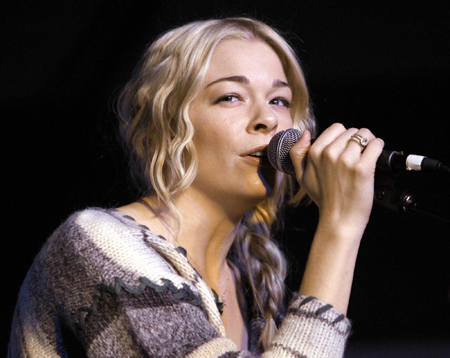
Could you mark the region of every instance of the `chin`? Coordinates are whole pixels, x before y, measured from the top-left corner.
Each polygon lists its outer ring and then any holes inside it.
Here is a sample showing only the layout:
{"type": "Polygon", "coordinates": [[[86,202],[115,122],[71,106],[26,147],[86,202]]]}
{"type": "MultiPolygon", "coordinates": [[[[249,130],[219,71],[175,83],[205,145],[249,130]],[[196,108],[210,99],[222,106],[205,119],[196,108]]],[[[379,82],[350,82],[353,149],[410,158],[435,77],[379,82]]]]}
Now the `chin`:
{"type": "Polygon", "coordinates": [[[272,187],[261,185],[258,189],[253,192],[253,195],[250,195],[248,199],[252,201],[253,206],[255,206],[262,202],[275,196],[276,192],[272,187]]]}

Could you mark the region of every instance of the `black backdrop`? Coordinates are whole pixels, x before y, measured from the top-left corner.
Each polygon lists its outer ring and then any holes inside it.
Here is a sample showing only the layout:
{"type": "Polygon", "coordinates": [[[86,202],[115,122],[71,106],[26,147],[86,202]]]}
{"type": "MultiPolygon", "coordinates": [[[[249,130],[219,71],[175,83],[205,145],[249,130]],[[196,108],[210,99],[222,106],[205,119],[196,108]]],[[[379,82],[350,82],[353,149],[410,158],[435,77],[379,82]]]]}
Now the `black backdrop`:
{"type": "MultiPolygon", "coordinates": [[[[6,209],[3,215],[3,294],[1,338],[6,349],[12,315],[19,288],[29,266],[48,235],[73,211],[88,206],[108,206],[122,204],[134,199],[127,176],[127,167],[116,141],[115,117],[111,109],[114,96],[129,76],[145,46],[160,32],[194,19],[235,15],[247,15],[263,20],[285,32],[297,50],[305,70],[317,119],[322,130],[335,121],[348,126],[367,127],[385,140],[387,148],[422,154],[450,164],[447,135],[448,129],[450,67],[448,11],[445,1],[352,1],[240,2],[195,0],[180,2],[170,0],[145,2],[101,0],[54,1],[18,1],[2,6],[0,24],[2,28],[0,94],[3,154],[3,203],[6,209]]],[[[349,356],[414,356],[450,356],[450,308],[449,299],[450,277],[450,251],[449,222],[415,213],[402,215],[376,205],[359,254],[349,314],[354,323],[354,332],[349,344],[349,356]]],[[[314,207],[290,210],[286,215],[289,226],[277,235],[289,253],[295,275],[290,277],[289,284],[294,289],[298,284],[317,217],[314,207]]],[[[403,180],[406,186],[415,190],[421,201],[440,212],[449,200],[449,177],[413,173],[403,180]]]]}

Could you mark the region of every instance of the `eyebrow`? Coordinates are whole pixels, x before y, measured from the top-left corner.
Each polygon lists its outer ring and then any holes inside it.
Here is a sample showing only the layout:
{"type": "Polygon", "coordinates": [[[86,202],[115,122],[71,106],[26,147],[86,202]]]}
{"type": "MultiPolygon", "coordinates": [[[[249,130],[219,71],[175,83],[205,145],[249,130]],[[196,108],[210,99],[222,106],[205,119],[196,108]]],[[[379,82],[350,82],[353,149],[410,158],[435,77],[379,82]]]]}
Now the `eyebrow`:
{"type": "Polygon", "coordinates": [[[278,79],[276,81],[275,79],[272,85],[273,88],[282,88],[286,87],[290,88],[289,84],[285,82],[278,79]]]}
{"type": "MultiPolygon", "coordinates": [[[[210,86],[220,82],[225,82],[227,81],[240,83],[245,84],[249,84],[250,82],[248,78],[244,76],[232,76],[228,77],[220,78],[210,83],[206,86],[206,88],[210,87],[210,86]]],[[[285,87],[290,88],[290,86],[285,82],[278,79],[274,80],[272,84],[272,88],[283,88],[285,87]]]]}
{"type": "Polygon", "coordinates": [[[206,86],[206,88],[209,87],[214,84],[221,82],[227,81],[241,83],[245,84],[249,84],[250,82],[247,77],[243,76],[232,76],[228,77],[220,78],[210,83],[206,86]]]}

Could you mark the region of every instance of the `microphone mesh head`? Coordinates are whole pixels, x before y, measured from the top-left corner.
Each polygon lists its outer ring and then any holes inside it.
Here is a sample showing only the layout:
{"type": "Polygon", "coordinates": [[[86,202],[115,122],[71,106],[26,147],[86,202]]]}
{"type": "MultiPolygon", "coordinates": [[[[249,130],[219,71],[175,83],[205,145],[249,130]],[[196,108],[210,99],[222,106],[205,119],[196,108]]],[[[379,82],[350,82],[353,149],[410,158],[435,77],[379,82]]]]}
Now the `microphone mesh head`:
{"type": "Polygon", "coordinates": [[[295,176],[295,170],[289,154],[289,152],[292,147],[299,139],[302,133],[299,130],[291,128],[279,132],[274,135],[269,143],[267,151],[269,161],[274,168],[282,172],[295,176]]]}

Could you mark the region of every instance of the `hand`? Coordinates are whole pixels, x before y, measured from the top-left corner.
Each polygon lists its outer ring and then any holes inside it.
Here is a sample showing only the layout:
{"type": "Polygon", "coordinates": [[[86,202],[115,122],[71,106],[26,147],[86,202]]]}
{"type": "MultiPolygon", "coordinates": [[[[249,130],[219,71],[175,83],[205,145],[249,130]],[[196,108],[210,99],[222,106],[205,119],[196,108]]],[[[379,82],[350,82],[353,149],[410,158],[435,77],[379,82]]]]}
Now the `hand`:
{"type": "Polygon", "coordinates": [[[325,216],[331,223],[364,229],[368,221],[373,204],[374,182],[374,177],[376,162],[384,146],[384,142],[376,137],[367,129],[346,128],[341,124],[333,124],[321,134],[311,147],[310,142],[310,133],[306,130],[290,151],[290,155],[295,167],[297,180],[311,198],[319,208],[321,219],[325,216]],[[368,139],[368,144],[363,153],[359,144],[349,139],[355,132],[368,139]]]}

